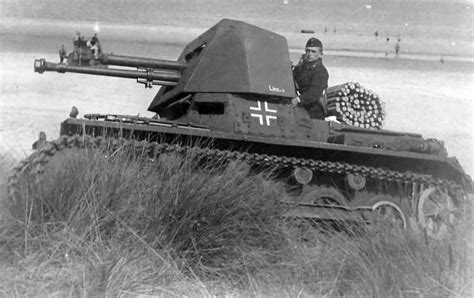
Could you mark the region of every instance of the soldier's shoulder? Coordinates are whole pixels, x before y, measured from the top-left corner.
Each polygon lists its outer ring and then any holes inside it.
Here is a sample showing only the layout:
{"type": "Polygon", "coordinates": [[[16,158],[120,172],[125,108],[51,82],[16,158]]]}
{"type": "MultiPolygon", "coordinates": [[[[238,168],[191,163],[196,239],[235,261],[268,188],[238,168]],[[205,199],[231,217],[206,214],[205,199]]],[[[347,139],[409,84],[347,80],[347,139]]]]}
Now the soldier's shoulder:
{"type": "Polygon", "coordinates": [[[321,60],[321,62],[316,64],[315,67],[317,69],[320,71],[326,72],[327,74],[327,69],[322,62],[321,60]]]}

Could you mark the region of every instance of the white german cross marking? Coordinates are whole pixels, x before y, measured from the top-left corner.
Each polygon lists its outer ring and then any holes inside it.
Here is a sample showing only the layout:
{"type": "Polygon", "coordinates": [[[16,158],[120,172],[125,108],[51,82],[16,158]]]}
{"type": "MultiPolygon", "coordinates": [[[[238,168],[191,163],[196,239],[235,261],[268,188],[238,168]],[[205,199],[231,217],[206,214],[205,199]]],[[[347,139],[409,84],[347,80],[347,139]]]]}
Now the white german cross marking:
{"type": "Polygon", "coordinates": [[[250,106],[250,110],[260,112],[258,113],[251,113],[250,116],[258,118],[259,120],[260,125],[264,125],[264,118],[266,122],[266,126],[270,126],[270,120],[272,119],[276,120],[277,118],[276,116],[277,110],[271,109],[268,106],[268,102],[264,101],[264,109],[262,109],[260,101],[257,101],[257,107],[254,107],[250,106]],[[272,115],[268,113],[275,113],[275,115],[272,115]]]}

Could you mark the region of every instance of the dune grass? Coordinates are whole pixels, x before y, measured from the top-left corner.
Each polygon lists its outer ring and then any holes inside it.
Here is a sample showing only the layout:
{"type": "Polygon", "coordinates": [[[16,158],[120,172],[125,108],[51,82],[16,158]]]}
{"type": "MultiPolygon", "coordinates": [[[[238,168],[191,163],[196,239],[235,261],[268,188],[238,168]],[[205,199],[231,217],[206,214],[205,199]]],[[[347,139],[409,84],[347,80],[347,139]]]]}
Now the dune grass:
{"type": "MultiPolygon", "coordinates": [[[[468,296],[472,291],[470,251],[473,242],[470,238],[471,220],[463,222],[457,234],[447,241],[435,242],[421,235],[411,235],[380,226],[367,229],[348,229],[328,230],[315,223],[299,220],[284,219],[285,206],[278,201],[287,194],[280,183],[273,180],[270,173],[250,173],[244,165],[217,163],[202,165],[192,155],[182,156],[164,155],[154,162],[124,153],[107,157],[99,151],[77,151],[59,154],[48,166],[41,184],[22,185],[23,199],[19,202],[7,202],[11,217],[0,226],[0,295],[5,296],[123,296],[147,295],[166,296],[260,295],[279,296],[468,296]]],[[[1,162],[2,169],[6,169],[9,163],[1,162]]]]}

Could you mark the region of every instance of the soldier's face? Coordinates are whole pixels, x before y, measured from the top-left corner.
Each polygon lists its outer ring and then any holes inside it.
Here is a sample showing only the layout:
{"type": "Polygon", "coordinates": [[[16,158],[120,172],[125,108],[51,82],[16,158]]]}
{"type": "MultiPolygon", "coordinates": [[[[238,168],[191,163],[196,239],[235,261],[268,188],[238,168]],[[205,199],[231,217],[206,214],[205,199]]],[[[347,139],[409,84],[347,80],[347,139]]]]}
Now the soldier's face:
{"type": "Polygon", "coordinates": [[[322,49],[319,47],[307,47],[305,50],[305,57],[307,61],[312,62],[322,57],[322,49]]]}

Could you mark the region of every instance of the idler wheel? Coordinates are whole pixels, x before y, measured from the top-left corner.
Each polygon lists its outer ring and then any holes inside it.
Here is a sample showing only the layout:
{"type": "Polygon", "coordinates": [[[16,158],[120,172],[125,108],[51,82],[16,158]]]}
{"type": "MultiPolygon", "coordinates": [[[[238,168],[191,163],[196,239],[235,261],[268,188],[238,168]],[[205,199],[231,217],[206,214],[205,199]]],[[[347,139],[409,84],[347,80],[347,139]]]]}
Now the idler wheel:
{"type": "Polygon", "coordinates": [[[364,188],[366,184],[366,178],[363,176],[355,174],[348,174],[346,177],[347,182],[352,189],[356,190],[360,190],[364,188]]]}
{"type": "Polygon", "coordinates": [[[293,174],[298,183],[302,184],[306,184],[310,182],[311,181],[313,177],[313,173],[311,169],[304,167],[296,167],[294,170],[293,174]]]}
{"type": "Polygon", "coordinates": [[[446,237],[448,233],[457,223],[458,211],[454,204],[453,200],[446,192],[434,187],[429,187],[422,192],[418,203],[418,221],[421,227],[423,227],[430,238],[438,239],[442,239],[446,237]]]}

